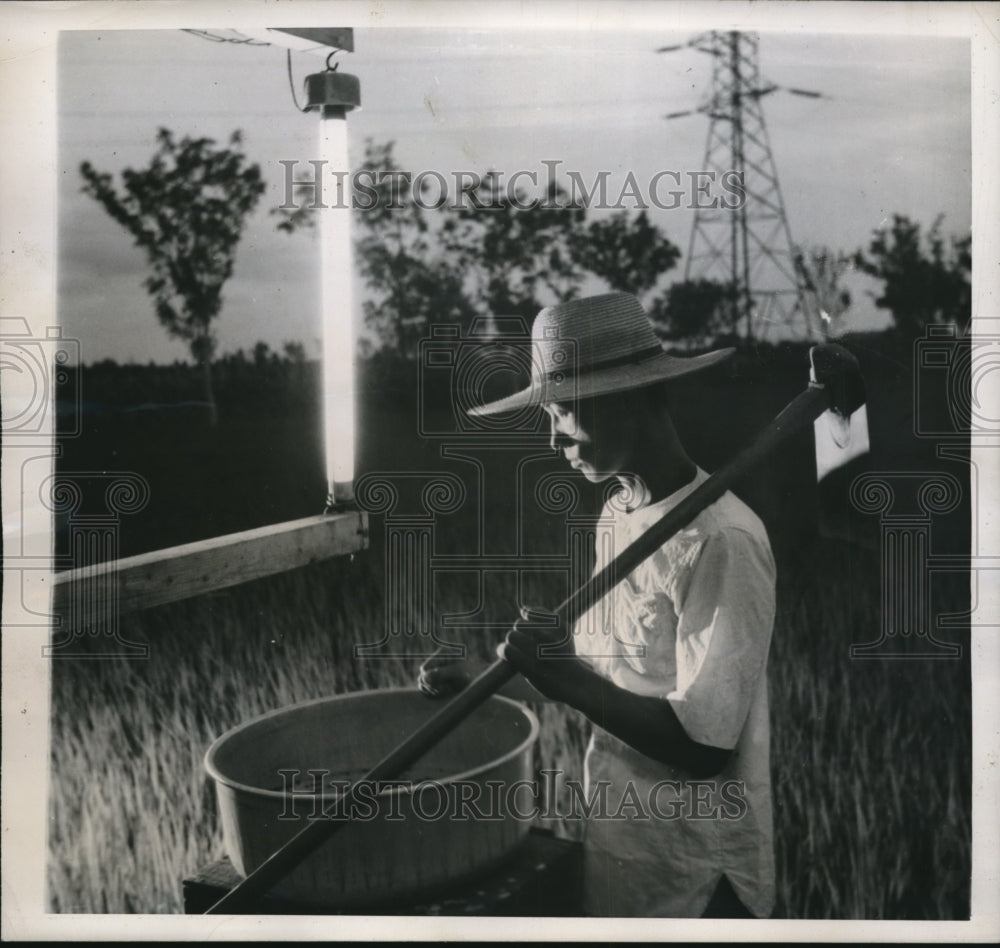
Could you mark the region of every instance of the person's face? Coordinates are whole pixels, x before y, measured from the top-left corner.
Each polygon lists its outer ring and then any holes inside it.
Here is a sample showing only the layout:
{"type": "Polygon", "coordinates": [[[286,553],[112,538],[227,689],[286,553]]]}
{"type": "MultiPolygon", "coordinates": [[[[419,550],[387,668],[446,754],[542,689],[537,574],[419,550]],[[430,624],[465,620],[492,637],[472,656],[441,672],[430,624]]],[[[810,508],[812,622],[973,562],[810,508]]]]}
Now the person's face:
{"type": "Polygon", "coordinates": [[[572,468],[580,471],[591,483],[598,483],[629,469],[629,462],[633,448],[631,419],[622,400],[612,395],[588,399],[582,399],[575,403],[549,403],[544,406],[550,421],[550,445],[561,452],[572,468]]]}

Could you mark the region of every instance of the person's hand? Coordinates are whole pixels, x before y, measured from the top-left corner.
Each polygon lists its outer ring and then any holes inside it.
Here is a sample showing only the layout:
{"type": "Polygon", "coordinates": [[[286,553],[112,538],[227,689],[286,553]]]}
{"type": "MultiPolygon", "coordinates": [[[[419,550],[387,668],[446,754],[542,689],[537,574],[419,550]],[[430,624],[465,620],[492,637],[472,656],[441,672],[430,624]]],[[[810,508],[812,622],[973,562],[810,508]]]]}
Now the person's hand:
{"type": "Polygon", "coordinates": [[[565,625],[558,615],[531,608],[521,608],[521,616],[498,649],[498,655],[514,666],[544,697],[574,705],[586,672],[586,666],[576,655],[565,625]]]}
{"type": "Polygon", "coordinates": [[[426,696],[436,699],[450,697],[462,690],[469,684],[474,676],[472,667],[468,660],[446,655],[442,646],[421,664],[417,683],[419,688],[426,696]]]}

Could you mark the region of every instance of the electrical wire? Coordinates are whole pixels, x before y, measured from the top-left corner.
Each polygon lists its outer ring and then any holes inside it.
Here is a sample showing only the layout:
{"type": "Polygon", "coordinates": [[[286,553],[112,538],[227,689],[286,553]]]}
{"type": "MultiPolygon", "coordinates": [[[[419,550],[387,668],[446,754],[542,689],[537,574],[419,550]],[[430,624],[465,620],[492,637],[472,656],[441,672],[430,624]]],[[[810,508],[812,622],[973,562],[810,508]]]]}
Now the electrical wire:
{"type": "Polygon", "coordinates": [[[300,106],[297,97],[292,74],[291,57],[291,49],[286,49],[286,55],[287,71],[290,90],[295,107],[301,112],[305,112],[309,110],[300,106]]]}
{"type": "Polygon", "coordinates": [[[238,45],[259,46],[268,46],[272,45],[271,43],[247,37],[240,39],[233,37],[226,37],[215,34],[205,30],[190,29],[184,28],[183,31],[202,39],[217,43],[226,43],[238,45]]]}

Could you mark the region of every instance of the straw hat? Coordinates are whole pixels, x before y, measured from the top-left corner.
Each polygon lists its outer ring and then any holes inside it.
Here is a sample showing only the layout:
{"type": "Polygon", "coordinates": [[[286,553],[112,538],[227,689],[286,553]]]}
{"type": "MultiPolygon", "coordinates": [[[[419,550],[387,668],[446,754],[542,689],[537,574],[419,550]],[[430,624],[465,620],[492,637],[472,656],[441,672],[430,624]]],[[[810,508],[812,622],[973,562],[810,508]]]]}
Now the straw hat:
{"type": "Polygon", "coordinates": [[[608,293],[543,308],[534,320],[532,332],[532,380],[529,387],[508,397],[469,409],[471,415],[489,415],[552,402],[571,402],[576,399],[633,389],[689,374],[723,361],[735,351],[730,347],[691,357],[672,356],[664,351],[643,308],[635,296],[625,293],[608,293]]]}

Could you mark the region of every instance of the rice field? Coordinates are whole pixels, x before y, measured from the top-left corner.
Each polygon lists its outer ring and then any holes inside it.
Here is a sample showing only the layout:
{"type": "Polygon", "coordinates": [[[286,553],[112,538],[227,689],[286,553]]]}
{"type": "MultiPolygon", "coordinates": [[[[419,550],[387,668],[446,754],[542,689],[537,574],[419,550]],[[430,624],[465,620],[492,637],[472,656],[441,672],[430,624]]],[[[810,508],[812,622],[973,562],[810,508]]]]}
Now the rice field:
{"type": "MultiPolygon", "coordinates": [[[[251,717],[294,702],[362,689],[413,684],[420,659],[355,660],[353,645],[378,642],[384,622],[379,518],[373,518],[372,550],[120,619],[125,639],[150,644],[148,660],[53,661],[48,901],[52,912],[182,912],[181,880],[224,854],[213,793],[201,766],[204,751],[221,732],[251,717]]],[[[817,539],[809,521],[812,442],[806,437],[788,447],[743,494],[768,525],[778,564],[778,608],[769,667],[778,894],[776,918],[953,919],[968,918],[971,866],[971,689],[967,630],[950,630],[948,637],[965,645],[961,660],[851,660],[848,648],[878,638],[880,562],[876,554],[817,539]]],[[[84,437],[66,441],[66,470],[113,468],[142,472],[151,483],[151,502],[122,532],[122,555],[308,514],[321,481],[315,417],[276,401],[271,414],[251,403],[240,416],[233,399],[231,425],[199,440],[195,425],[163,418],[133,419],[125,412],[93,416],[84,437]]],[[[741,378],[721,379],[706,392],[679,390],[683,439],[701,465],[712,470],[802,388],[802,352],[767,365],[749,361],[741,378]]],[[[880,383],[870,395],[872,441],[884,470],[937,470],[932,444],[912,439],[912,385],[902,356],[868,365],[865,376],[880,383]]],[[[436,445],[419,441],[413,400],[400,401],[395,383],[375,379],[365,411],[359,470],[395,469],[404,457],[415,471],[440,464],[436,445]]],[[[537,709],[543,728],[535,765],[580,778],[589,724],[574,712],[548,704],[537,709]]],[[[932,615],[969,608],[968,578],[957,573],[933,583],[932,615]]],[[[968,548],[966,505],[949,539],[935,522],[935,549],[952,552],[968,548]]],[[[498,622],[515,618],[512,592],[490,591],[481,611],[498,622]]],[[[468,591],[456,583],[435,598],[441,611],[468,610],[468,591]]],[[[555,604],[565,593],[539,584],[524,591],[537,605],[555,604]]],[[[485,658],[492,658],[494,641],[470,630],[464,640],[485,658]]],[[[532,543],[552,542],[553,523],[538,521],[532,543]]],[[[121,369],[107,379],[107,393],[119,392],[121,369]]],[[[569,821],[554,828],[573,837],[582,827],[569,821]]],[[[497,505],[490,513],[503,522],[515,513],[497,505]]],[[[250,387],[267,402],[274,386],[250,387]]],[[[87,392],[100,391],[96,375],[85,378],[87,392]]],[[[464,549],[457,528],[451,552],[464,549]]],[[[150,381],[139,366],[135,386],[150,381]]]]}
{"type": "MultiPolygon", "coordinates": [[[[310,698],[355,690],[413,683],[418,660],[353,660],[352,645],[376,641],[382,624],[380,579],[371,554],[360,554],[137,615],[124,623],[125,638],[151,644],[148,660],[54,661],[49,899],[51,912],[182,912],[180,880],[223,854],[213,790],[202,772],[202,756],[209,743],[224,730],[259,713],[310,698]]],[[[848,645],[871,640],[877,605],[877,571],[850,552],[832,543],[810,552],[822,558],[823,569],[783,582],[770,664],[773,774],[779,895],[776,918],[960,918],[968,916],[971,832],[969,667],[967,660],[850,661],[848,645]]],[[[588,725],[576,712],[544,705],[537,765],[580,777],[588,725]]],[[[482,639],[470,643],[486,657],[490,650],[482,639]]],[[[559,827],[567,836],[579,832],[579,825],[559,827]]]]}

